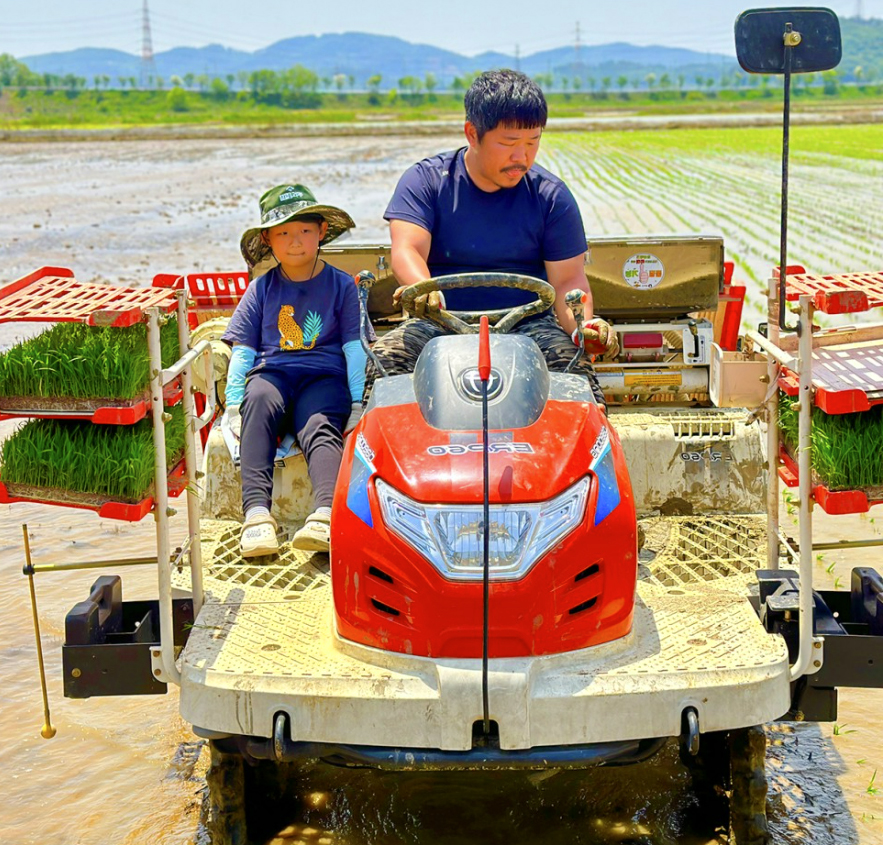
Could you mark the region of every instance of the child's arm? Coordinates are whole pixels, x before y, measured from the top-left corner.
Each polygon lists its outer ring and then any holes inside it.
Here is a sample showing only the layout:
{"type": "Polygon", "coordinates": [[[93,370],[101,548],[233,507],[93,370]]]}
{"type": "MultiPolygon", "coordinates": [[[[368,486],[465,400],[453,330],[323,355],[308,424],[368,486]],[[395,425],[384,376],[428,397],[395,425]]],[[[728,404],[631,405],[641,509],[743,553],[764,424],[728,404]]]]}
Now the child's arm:
{"type": "Polygon", "coordinates": [[[241,405],[244,398],[246,375],[253,365],[256,357],[256,350],[248,346],[240,344],[234,344],[227,375],[226,396],[226,407],[235,407],[241,405]]]}
{"type": "Polygon", "coordinates": [[[347,376],[348,384],[352,399],[352,403],[361,405],[365,381],[365,372],[367,356],[359,340],[355,340],[343,344],[342,348],[346,360],[347,376]]]}

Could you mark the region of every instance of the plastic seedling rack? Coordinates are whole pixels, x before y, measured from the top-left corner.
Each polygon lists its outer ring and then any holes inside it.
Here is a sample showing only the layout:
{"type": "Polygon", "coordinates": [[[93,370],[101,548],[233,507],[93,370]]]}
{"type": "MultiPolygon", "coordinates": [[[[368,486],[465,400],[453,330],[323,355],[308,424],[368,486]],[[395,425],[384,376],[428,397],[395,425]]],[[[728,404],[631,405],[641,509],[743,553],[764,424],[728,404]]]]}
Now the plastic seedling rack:
{"type": "Polygon", "coordinates": [[[153,287],[163,289],[186,290],[189,304],[188,311],[191,329],[200,323],[213,317],[231,315],[242,298],[250,282],[248,273],[243,271],[191,274],[186,276],[173,274],[157,274],[153,280],[153,287]]]}
{"type": "MultiPolygon", "coordinates": [[[[173,290],[137,289],[79,282],[69,268],[44,267],[0,289],[0,322],[78,322],[95,327],[126,328],[144,320],[144,309],[154,307],[167,314],[177,311],[177,302],[173,290]]],[[[44,396],[28,396],[14,402],[0,396],[0,419],[19,417],[67,419],[106,425],[131,425],[146,417],[150,409],[149,390],[142,395],[128,400],[88,399],[65,400],[44,396]]],[[[181,401],[183,393],[179,379],[163,387],[165,405],[174,405],[181,401]]]]}
{"type": "MultiPolygon", "coordinates": [[[[110,500],[87,494],[79,494],[68,491],[54,491],[50,489],[43,489],[33,495],[16,495],[17,485],[8,486],[0,482],[0,504],[31,503],[43,504],[94,511],[100,518],[131,522],[138,522],[150,513],[155,505],[155,496],[148,496],[137,502],[123,502],[110,500]]],[[[168,497],[177,498],[187,488],[186,465],[182,459],[167,473],[168,497]]]]}

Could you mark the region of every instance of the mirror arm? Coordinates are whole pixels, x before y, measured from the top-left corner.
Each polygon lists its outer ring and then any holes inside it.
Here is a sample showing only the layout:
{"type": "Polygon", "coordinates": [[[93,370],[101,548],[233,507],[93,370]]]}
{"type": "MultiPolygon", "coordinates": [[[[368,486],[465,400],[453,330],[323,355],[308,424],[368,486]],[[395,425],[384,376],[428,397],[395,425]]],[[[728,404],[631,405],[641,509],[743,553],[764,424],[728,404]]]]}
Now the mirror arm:
{"type": "Polygon", "coordinates": [[[802,40],[800,33],[794,32],[791,23],[786,23],[783,37],[784,49],[784,82],[782,173],[779,279],[779,326],[782,331],[800,331],[799,321],[796,326],[787,327],[786,294],[787,270],[787,225],[788,203],[790,134],[790,108],[792,51],[802,40]]]}

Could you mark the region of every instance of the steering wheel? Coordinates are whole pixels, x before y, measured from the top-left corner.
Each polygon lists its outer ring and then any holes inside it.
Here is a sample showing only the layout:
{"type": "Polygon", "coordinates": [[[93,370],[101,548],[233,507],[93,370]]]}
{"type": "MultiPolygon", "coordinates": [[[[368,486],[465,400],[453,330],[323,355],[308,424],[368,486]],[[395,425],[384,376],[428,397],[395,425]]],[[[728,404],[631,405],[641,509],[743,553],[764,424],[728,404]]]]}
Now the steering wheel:
{"type": "Polygon", "coordinates": [[[427,279],[408,286],[401,296],[401,303],[405,311],[413,314],[416,298],[433,292],[464,288],[487,287],[514,288],[535,294],[536,300],[508,309],[500,309],[483,312],[453,312],[442,309],[437,313],[426,313],[425,317],[457,334],[477,333],[481,315],[487,315],[494,333],[507,333],[523,319],[540,313],[551,308],[555,300],[555,290],[548,282],[526,275],[490,272],[486,273],[462,273],[427,279]]]}

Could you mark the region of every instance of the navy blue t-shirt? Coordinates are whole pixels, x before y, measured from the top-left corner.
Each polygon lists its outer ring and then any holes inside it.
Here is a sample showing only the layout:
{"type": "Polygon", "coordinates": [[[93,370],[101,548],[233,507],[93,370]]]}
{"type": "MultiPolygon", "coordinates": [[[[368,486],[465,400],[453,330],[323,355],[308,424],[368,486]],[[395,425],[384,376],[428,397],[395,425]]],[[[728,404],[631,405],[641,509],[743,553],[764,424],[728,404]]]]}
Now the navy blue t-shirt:
{"type": "MultiPolygon", "coordinates": [[[[410,168],[401,177],[384,215],[386,220],[404,220],[426,229],[432,236],[428,265],[432,277],[463,272],[506,272],[523,274],[546,279],[544,262],[570,259],[586,251],[586,237],[578,205],[566,185],[547,170],[535,164],[514,187],[487,192],[477,187],[469,176],[464,163],[465,148],[424,159],[410,168]]],[[[514,290],[481,288],[448,291],[445,300],[451,310],[486,310],[511,307],[532,300],[534,295],[514,290]]]]}
{"type": "Polygon", "coordinates": [[[327,264],[321,272],[308,281],[295,282],[285,279],[278,266],[252,282],[247,288],[231,319],[222,339],[228,343],[243,344],[257,351],[254,370],[265,367],[296,368],[297,372],[320,371],[334,375],[347,375],[343,344],[359,339],[359,307],[356,287],[351,276],[327,264]]]}

